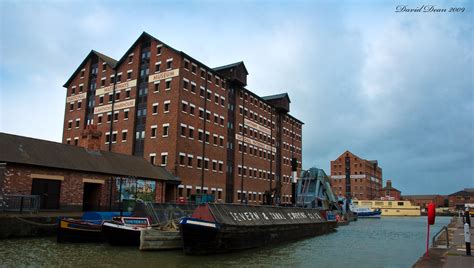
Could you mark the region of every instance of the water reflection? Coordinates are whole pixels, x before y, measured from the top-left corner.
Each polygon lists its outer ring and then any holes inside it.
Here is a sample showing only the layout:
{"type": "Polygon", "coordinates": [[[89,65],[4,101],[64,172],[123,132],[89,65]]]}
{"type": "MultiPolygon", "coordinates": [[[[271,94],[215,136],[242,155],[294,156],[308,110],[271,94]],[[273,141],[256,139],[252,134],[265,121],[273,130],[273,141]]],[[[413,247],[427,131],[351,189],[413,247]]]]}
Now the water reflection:
{"type": "MultiPolygon", "coordinates": [[[[57,244],[54,238],[40,238],[3,240],[0,246],[0,266],[11,267],[26,266],[123,267],[185,267],[202,266],[206,267],[245,266],[273,267],[277,266],[312,267],[409,267],[424,253],[426,234],[426,217],[384,217],[380,219],[362,219],[347,226],[339,227],[338,232],[326,235],[289,243],[233,253],[207,256],[184,256],[181,251],[147,252],[142,252],[135,248],[129,248],[112,247],[106,244],[57,244]]],[[[449,222],[450,218],[438,217],[435,225],[432,229],[432,235],[449,222]]]]}

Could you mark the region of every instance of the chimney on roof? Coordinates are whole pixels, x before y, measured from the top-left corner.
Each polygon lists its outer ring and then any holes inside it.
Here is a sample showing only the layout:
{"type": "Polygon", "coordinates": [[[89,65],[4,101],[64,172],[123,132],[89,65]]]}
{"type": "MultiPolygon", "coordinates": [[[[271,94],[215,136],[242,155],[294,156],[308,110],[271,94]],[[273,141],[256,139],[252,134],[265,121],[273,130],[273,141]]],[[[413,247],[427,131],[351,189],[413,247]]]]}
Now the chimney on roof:
{"type": "Polygon", "coordinates": [[[89,150],[99,151],[100,149],[100,138],[102,134],[102,132],[98,130],[96,125],[88,125],[81,135],[82,135],[80,146],[85,148],[89,150]]]}
{"type": "Polygon", "coordinates": [[[392,183],[391,180],[387,180],[386,185],[386,187],[392,187],[392,183]]]}

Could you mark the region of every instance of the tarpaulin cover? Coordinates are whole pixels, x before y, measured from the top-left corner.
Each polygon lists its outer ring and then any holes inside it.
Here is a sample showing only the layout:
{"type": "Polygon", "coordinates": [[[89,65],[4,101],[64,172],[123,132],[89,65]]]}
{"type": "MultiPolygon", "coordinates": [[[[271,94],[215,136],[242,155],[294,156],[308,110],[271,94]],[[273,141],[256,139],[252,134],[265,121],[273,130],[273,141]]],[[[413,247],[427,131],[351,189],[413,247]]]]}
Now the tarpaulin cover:
{"type": "MultiPolygon", "coordinates": [[[[95,224],[101,224],[105,220],[112,220],[113,217],[117,217],[120,216],[120,212],[85,212],[81,218],[81,219],[89,222],[95,224]]],[[[123,212],[122,215],[126,217],[132,216],[132,213],[128,212],[123,212]]]]}

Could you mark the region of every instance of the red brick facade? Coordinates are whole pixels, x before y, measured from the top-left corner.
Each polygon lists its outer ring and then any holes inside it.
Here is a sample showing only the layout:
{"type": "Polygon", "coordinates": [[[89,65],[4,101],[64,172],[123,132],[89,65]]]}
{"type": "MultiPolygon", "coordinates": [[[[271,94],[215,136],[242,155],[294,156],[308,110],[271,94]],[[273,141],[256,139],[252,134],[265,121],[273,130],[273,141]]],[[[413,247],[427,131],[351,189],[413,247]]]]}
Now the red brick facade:
{"type": "MultiPolygon", "coordinates": [[[[52,168],[48,167],[39,167],[30,165],[7,163],[6,168],[1,170],[4,174],[2,184],[2,195],[9,194],[13,194],[28,195],[33,194],[33,180],[56,181],[60,181],[59,198],[59,209],[69,209],[82,210],[84,201],[84,191],[87,184],[93,184],[97,186],[98,195],[92,198],[92,202],[94,202],[94,209],[107,209],[111,204],[116,210],[119,198],[118,192],[115,184],[114,175],[78,171],[52,168]],[[111,182],[112,184],[112,192],[111,189],[111,182]]],[[[164,202],[163,195],[166,184],[164,181],[156,180],[156,185],[155,202],[164,202]]]]}
{"type": "Polygon", "coordinates": [[[217,200],[231,202],[239,201],[242,172],[244,189],[249,203],[260,204],[264,202],[263,194],[270,189],[270,179],[274,188],[281,180],[281,202],[288,203],[291,197],[291,157],[298,158],[298,172],[302,162],[302,123],[285,112],[280,112],[262,98],[245,89],[246,76],[243,83],[234,83],[235,78],[228,76],[236,71],[232,68],[217,71],[208,67],[189,56],[170,47],[145,32],[116,64],[104,55],[94,52],[90,54],[66,84],[68,100],[66,104],[63,137],[63,142],[81,146],[81,131],[89,124],[94,124],[104,134],[101,139],[101,149],[125,154],[141,156],[157,165],[164,166],[183,181],[174,197],[185,196],[201,192],[214,193],[217,200]],[[246,117],[245,152],[239,151],[239,142],[236,138],[242,121],[239,106],[245,107],[246,117]],[[281,148],[281,154],[277,157],[275,148],[281,148]],[[114,111],[105,108],[113,104],[114,111]],[[270,157],[270,150],[274,151],[274,158],[270,157]],[[115,91],[116,98],[108,97],[115,91]],[[76,99],[81,99],[80,109],[76,99]],[[258,126],[258,130],[249,125],[258,126]],[[269,173],[275,173],[272,178],[269,173]]]}
{"type": "Polygon", "coordinates": [[[335,160],[331,162],[331,185],[335,193],[340,196],[346,196],[348,191],[349,191],[351,197],[363,200],[373,200],[381,198],[379,190],[382,188],[382,170],[376,161],[368,161],[357,156],[348,151],[346,151],[335,160]],[[346,183],[348,178],[350,184],[346,183]]]}
{"type": "Polygon", "coordinates": [[[385,200],[401,200],[401,192],[398,190],[392,187],[392,183],[391,180],[387,180],[386,185],[386,187],[384,187],[379,190],[380,192],[380,197],[385,200]]]}
{"type": "Polygon", "coordinates": [[[473,204],[474,202],[474,189],[472,188],[468,188],[448,195],[449,205],[449,207],[454,208],[464,208],[464,205],[470,203],[468,204],[473,204]]]}
{"type": "Polygon", "coordinates": [[[414,205],[420,206],[420,208],[427,208],[427,205],[432,202],[437,206],[435,207],[445,207],[445,197],[440,195],[406,195],[402,196],[403,201],[404,200],[409,200],[414,205]]]}

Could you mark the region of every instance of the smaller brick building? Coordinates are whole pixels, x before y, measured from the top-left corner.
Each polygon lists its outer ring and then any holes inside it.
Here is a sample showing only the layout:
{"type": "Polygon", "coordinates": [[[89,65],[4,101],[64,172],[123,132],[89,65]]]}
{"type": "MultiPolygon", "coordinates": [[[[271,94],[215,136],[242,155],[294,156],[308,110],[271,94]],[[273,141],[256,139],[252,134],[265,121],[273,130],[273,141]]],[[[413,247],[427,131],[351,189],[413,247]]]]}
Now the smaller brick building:
{"type": "Polygon", "coordinates": [[[414,205],[420,206],[420,208],[425,209],[427,208],[428,204],[432,202],[433,203],[438,207],[445,207],[445,197],[441,195],[437,195],[435,194],[433,195],[404,195],[402,196],[402,200],[406,200],[410,201],[414,205]]]}
{"type": "Polygon", "coordinates": [[[401,200],[401,191],[400,191],[392,186],[392,181],[387,179],[386,186],[380,189],[380,195],[381,199],[388,200],[401,200]]]}
{"type": "Polygon", "coordinates": [[[460,209],[465,207],[463,206],[468,203],[474,203],[474,188],[466,188],[462,190],[448,195],[449,205],[450,206],[448,207],[460,209]]]}
{"type": "Polygon", "coordinates": [[[176,199],[176,188],[180,181],[164,168],[154,166],[143,158],[96,150],[99,146],[93,142],[101,135],[91,129],[87,129],[83,133],[83,140],[91,142],[85,148],[76,146],[19,136],[4,133],[0,133],[0,197],[14,194],[25,195],[40,195],[40,209],[87,210],[114,209],[120,200],[139,198],[158,203],[176,199]]]}

